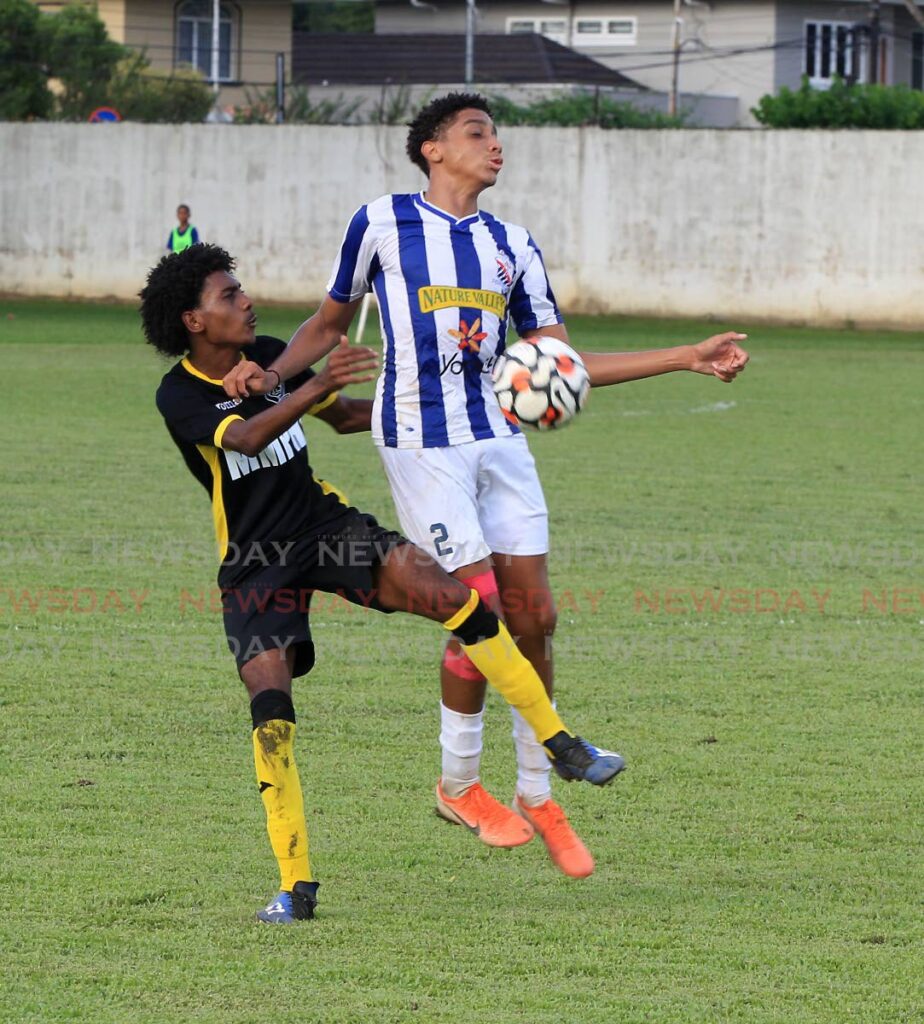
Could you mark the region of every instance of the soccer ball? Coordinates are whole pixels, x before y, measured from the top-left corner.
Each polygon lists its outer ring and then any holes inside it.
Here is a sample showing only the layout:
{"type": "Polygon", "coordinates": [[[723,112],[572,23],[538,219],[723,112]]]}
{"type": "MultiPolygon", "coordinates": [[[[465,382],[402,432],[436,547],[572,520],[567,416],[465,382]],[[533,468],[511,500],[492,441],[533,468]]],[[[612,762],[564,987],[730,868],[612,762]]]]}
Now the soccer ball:
{"type": "Polygon", "coordinates": [[[583,362],[576,352],[563,341],[548,336],[515,342],[501,355],[492,373],[493,389],[505,418],[518,426],[539,430],[556,429],[570,422],[585,405],[590,389],[589,375],[583,362]]]}

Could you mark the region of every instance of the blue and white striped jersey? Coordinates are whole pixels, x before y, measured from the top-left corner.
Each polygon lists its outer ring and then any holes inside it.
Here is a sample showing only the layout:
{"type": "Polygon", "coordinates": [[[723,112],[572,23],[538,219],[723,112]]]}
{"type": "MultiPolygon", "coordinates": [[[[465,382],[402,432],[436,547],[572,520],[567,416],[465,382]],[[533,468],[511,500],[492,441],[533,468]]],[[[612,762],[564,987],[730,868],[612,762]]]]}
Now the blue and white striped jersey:
{"type": "Polygon", "coordinates": [[[383,367],[377,385],[372,420],[373,440],[380,446],[410,448],[449,446],[517,432],[503,417],[491,389],[491,369],[505,346],[508,316],[518,332],[562,323],[538,247],[524,228],[502,221],[483,211],[459,220],[425,201],[422,193],[386,195],[358,209],[349,224],[327,288],[334,301],[351,302],[373,289],[378,302],[384,348],[383,367]]]}

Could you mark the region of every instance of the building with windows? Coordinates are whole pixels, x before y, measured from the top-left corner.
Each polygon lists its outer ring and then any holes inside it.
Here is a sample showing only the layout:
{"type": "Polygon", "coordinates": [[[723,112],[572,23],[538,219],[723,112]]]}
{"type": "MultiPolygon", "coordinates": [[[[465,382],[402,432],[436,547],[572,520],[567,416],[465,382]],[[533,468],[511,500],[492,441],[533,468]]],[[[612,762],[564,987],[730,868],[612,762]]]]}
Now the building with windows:
{"type": "MultiPolygon", "coordinates": [[[[308,87],[313,100],[337,106],[346,121],[402,121],[431,98],[435,91],[465,90],[466,49],[464,36],[447,33],[415,34],[327,34],[295,32],[293,36],[292,78],[295,84],[308,87]]],[[[482,34],[475,39],[472,88],[491,96],[501,96],[517,104],[579,91],[628,103],[642,110],[663,110],[663,97],[644,88],[628,77],[536,32],[513,35],[482,34]]],[[[713,103],[701,116],[715,120],[722,116],[713,103]]]]}
{"type": "MultiPolygon", "coordinates": [[[[155,0],[97,0],[95,6],[112,39],[143,51],[154,67],[167,70],[192,67],[199,69],[207,81],[212,81],[213,36],[212,32],[213,0],[178,0],[169,4],[155,0]]],[[[292,0],[220,0],[217,82],[222,105],[244,102],[247,89],[267,88],[275,83],[276,54],[284,53],[287,69],[291,59],[292,21],[292,0]]],[[[50,1],[37,4],[46,12],[65,6],[68,0],[50,1]]]]}
{"type": "MultiPolygon", "coordinates": [[[[681,107],[693,112],[691,123],[754,126],[751,110],[762,96],[785,86],[797,89],[804,74],[817,89],[828,87],[836,75],[864,82],[874,73],[877,81],[924,89],[924,0],[681,0],[677,83],[681,107]]],[[[217,81],[221,106],[245,102],[248,91],[267,89],[275,83],[277,54],[283,53],[288,76],[315,89],[326,90],[408,85],[419,90],[462,81],[455,67],[466,23],[467,0],[375,0],[375,36],[297,37],[293,46],[292,0],[219,0],[217,81]],[[433,40],[453,36],[454,47],[433,40]],[[436,81],[433,69],[442,68],[436,81]]],[[[623,89],[629,80],[643,106],[665,109],[674,74],[674,0],[478,0],[476,11],[475,84],[520,82],[533,87],[623,89]],[[536,35],[557,45],[531,49],[511,45],[505,61],[503,39],[536,35]],[[518,64],[525,56],[535,69],[535,81],[528,84],[518,64]],[[568,59],[560,50],[565,47],[580,59],[568,59]]],[[[213,0],[96,0],[97,10],[113,39],[145,51],[155,68],[195,67],[213,81],[213,0]]],[[[40,0],[45,11],[64,6],[70,0],[40,0]]]]}
{"type": "MultiPolygon", "coordinates": [[[[681,93],[737,99],[737,124],[754,125],[750,110],[762,96],[784,86],[797,89],[804,73],[815,87],[826,88],[836,75],[868,82],[872,40],[876,48],[876,78],[882,83],[924,88],[924,7],[914,0],[883,0],[876,5],[860,0],[682,0],[677,84],[681,93]],[[878,9],[878,25],[870,24],[878,9]]],[[[655,92],[666,93],[673,84],[674,3],[668,0],[483,0],[478,4],[477,29],[478,33],[541,34],[624,74],[655,92]]],[[[466,0],[437,0],[436,5],[411,4],[406,0],[377,0],[376,33],[463,33],[466,13],[466,0]]]]}

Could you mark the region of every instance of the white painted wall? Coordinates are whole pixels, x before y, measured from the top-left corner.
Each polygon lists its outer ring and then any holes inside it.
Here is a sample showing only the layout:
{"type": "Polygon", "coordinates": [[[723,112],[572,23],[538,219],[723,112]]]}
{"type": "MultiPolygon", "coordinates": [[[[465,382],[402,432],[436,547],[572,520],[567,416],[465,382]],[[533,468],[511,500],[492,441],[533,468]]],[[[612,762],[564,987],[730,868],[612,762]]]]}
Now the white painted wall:
{"type": "MultiPolygon", "coordinates": [[[[924,159],[924,133],[821,132],[621,131],[521,128],[502,131],[508,162],[499,185],[483,197],[486,210],[528,226],[543,249],[556,293],[565,310],[706,317],[745,325],[758,319],[919,327],[924,320],[924,210],[914,200],[924,159]]],[[[384,192],[416,190],[424,181],[404,157],[402,128],[0,124],[0,290],[20,294],[133,298],[162,250],[178,203],[187,201],[204,236],[238,255],[241,279],[256,298],[312,304],[324,291],[330,264],[354,207],[384,192]]]]}

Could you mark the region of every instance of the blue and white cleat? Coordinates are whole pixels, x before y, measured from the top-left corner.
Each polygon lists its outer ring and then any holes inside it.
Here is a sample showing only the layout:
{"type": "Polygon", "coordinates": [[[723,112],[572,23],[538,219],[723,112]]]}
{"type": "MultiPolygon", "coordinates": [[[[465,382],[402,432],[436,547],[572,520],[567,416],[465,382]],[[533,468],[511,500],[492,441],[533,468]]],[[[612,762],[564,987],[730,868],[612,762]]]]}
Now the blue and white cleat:
{"type": "Polygon", "coordinates": [[[257,920],[264,923],[277,924],[292,924],[298,921],[312,919],[317,902],[318,882],[295,882],[292,892],[282,890],[264,909],[257,912],[257,920]]]}
{"type": "Polygon", "coordinates": [[[597,786],[603,786],[612,781],[625,767],[625,760],[617,753],[597,748],[579,736],[574,736],[562,731],[544,742],[544,746],[558,775],[566,781],[585,781],[597,786]]]}

